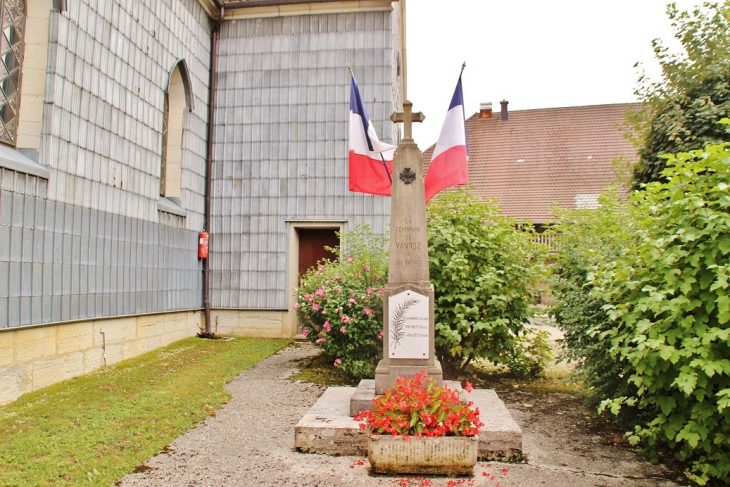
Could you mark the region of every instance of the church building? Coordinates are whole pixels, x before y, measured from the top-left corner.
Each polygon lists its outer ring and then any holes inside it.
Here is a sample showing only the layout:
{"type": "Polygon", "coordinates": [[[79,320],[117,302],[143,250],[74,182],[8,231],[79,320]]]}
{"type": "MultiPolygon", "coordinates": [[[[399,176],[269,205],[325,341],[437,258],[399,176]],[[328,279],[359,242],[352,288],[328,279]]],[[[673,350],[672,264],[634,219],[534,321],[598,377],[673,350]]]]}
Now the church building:
{"type": "Polygon", "coordinates": [[[351,65],[375,130],[385,142],[396,144],[399,130],[387,117],[401,109],[405,81],[404,0],[0,0],[2,23],[0,85],[0,405],[25,393],[203,332],[289,338],[297,332],[293,296],[300,272],[322,255],[316,250],[337,241],[335,232],[369,222],[376,233],[383,233],[389,220],[390,198],[349,192],[347,167],[350,76],[347,66],[351,65]],[[199,259],[200,242],[209,236],[208,259],[199,259]]]}

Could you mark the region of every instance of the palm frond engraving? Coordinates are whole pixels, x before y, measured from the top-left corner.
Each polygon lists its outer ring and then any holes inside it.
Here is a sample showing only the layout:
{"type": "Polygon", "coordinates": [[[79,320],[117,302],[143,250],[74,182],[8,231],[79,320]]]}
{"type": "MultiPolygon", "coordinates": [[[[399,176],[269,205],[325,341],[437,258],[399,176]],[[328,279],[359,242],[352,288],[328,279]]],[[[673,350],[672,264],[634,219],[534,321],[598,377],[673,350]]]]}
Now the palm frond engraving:
{"type": "Polygon", "coordinates": [[[400,341],[405,334],[404,328],[405,326],[405,315],[408,309],[420,301],[416,298],[409,298],[398,304],[393,312],[390,324],[390,335],[392,347],[394,349],[400,345],[400,341]]]}

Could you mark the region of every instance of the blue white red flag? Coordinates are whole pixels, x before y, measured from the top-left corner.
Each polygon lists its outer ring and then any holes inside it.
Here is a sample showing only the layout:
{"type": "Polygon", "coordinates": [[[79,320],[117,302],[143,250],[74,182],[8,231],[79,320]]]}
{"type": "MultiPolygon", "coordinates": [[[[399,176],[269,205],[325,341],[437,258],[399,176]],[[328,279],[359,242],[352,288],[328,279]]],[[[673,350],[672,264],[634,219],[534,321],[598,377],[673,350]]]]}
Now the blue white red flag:
{"type": "Polygon", "coordinates": [[[464,185],[468,183],[468,153],[463,96],[461,76],[460,76],[447,113],[445,121],[435,148],[432,157],[424,183],[426,203],[439,192],[444,189],[454,185],[464,185]]]}
{"type": "Polygon", "coordinates": [[[357,84],[353,75],[351,85],[350,108],[349,143],[349,191],[379,195],[390,196],[392,188],[391,176],[392,172],[392,162],[395,146],[380,142],[371,123],[361,98],[357,84]]]}

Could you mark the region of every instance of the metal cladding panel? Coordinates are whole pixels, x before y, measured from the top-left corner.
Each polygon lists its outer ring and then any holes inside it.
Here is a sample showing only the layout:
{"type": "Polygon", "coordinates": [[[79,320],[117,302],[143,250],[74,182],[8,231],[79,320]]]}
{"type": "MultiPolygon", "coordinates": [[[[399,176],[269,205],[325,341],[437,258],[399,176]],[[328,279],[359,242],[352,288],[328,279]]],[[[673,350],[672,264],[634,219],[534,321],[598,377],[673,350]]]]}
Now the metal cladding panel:
{"type": "Polygon", "coordinates": [[[382,140],[392,143],[397,133],[388,118],[399,102],[393,61],[398,44],[393,42],[394,12],[360,12],[230,21],[222,24],[218,68],[215,151],[214,213],[227,219],[213,218],[211,231],[212,307],[279,309],[288,308],[289,220],[326,221],[346,221],[346,228],[366,222],[382,234],[389,219],[389,198],[349,192],[347,176],[349,101],[350,79],[346,64],[352,65],[375,129],[382,140]]]}
{"type": "Polygon", "coordinates": [[[51,12],[47,92],[44,114],[41,162],[52,172],[47,197],[55,201],[155,222],[160,220],[157,208],[160,170],[162,117],[164,94],[172,67],[179,58],[185,60],[190,76],[193,105],[184,115],[185,135],[183,139],[181,204],[187,212],[186,229],[201,230],[203,223],[203,197],[205,162],[205,141],[212,23],[196,0],[178,0],[107,2],[82,0],[70,3],[66,12],[51,12]]]}
{"type": "MultiPolygon", "coordinates": [[[[197,256],[197,232],[185,229],[184,218],[164,213],[159,224],[138,219],[47,200],[41,195],[28,191],[42,186],[25,184],[25,195],[0,189],[0,329],[51,322],[168,311],[202,307],[202,265],[197,256]],[[148,299],[151,291],[160,291],[159,299],[148,299]]],[[[11,171],[1,170],[3,181],[12,176],[11,171]]]]}
{"type": "Polygon", "coordinates": [[[102,2],[83,0],[70,3],[65,12],[51,12],[46,87],[40,161],[51,172],[48,180],[0,168],[0,328],[60,321],[202,307],[202,266],[197,257],[197,232],[202,229],[210,49],[211,21],[196,0],[102,2]],[[185,59],[190,76],[193,107],[183,115],[182,202],[186,218],[158,211],[163,97],[175,61],[185,59]]]}

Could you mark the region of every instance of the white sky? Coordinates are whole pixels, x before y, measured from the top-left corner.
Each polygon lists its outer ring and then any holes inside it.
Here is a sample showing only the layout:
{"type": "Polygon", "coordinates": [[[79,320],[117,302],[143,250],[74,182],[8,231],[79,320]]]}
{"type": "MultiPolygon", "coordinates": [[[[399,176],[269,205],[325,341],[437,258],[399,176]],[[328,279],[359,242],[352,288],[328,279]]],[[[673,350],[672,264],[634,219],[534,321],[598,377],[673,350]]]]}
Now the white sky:
{"type": "MultiPolygon", "coordinates": [[[[422,111],[427,119],[413,128],[414,138],[422,151],[436,142],[463,62],[467,64],[463,78],[466,117],[478,111],[480,102],[492,102],[497,113],[502,99],[508,100],[510,110],[631,102],[637,100],[633,93],[640,71],[633,66],[640,61],[652,79],[658,80],[660,71],[651,46],[652,39],[661,38],[665,45],[677,46],[666,10],[667,0],[549,0],[407,0],[407,37],[408,99],[413,103],[415,111],[422,111]]],[[[676,0],[681,11],[691,9],[701,1],[676,0]]]]}

